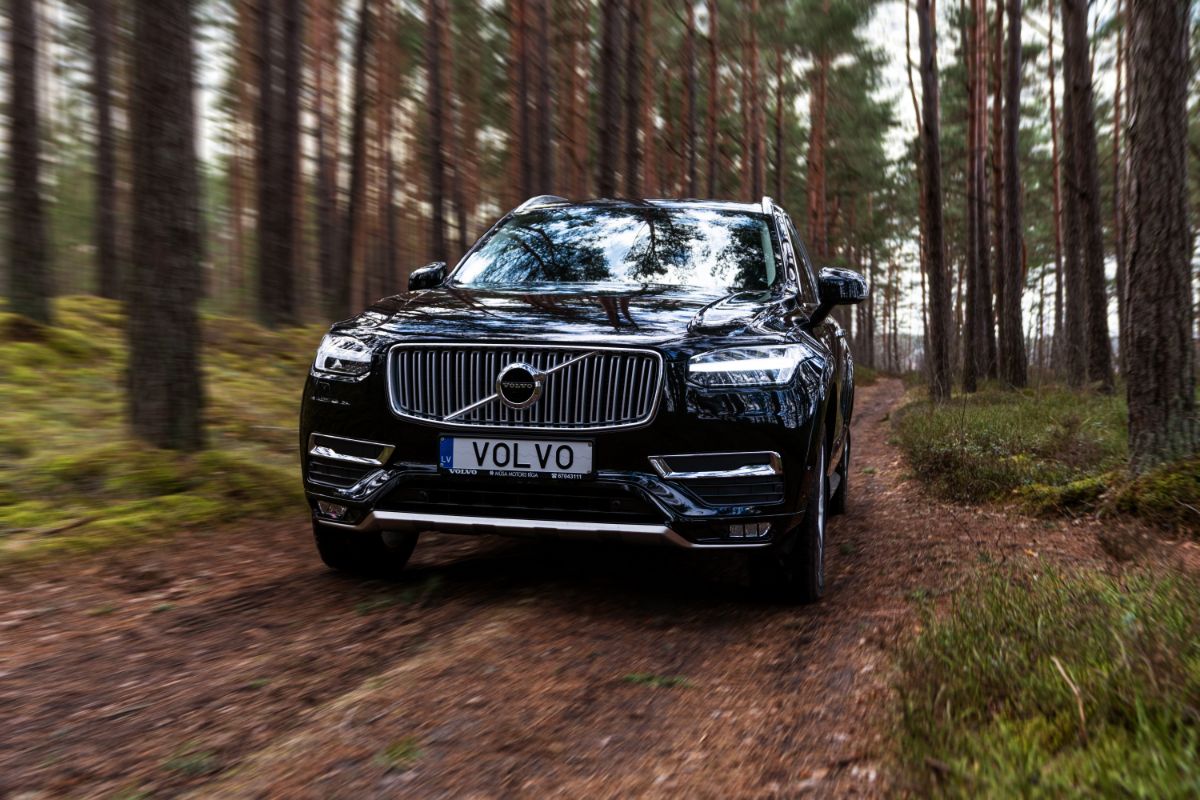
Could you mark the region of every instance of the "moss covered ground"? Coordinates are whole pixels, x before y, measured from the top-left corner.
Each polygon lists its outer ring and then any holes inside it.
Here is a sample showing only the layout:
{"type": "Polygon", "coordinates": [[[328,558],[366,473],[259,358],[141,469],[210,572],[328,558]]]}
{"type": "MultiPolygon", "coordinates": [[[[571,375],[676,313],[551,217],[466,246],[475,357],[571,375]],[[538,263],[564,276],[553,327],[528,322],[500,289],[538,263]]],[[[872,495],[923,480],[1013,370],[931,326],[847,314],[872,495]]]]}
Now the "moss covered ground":
{"type": "Polygon", "coordinates": [[[92,297],[74,296],[55,301],[55,326],[41,328],[14,314],[0,313],[0,560],[9,561],[87,550],[182,531],[199,532],[237,520],[303,511],[297,449],[297,418],[303,381],[322,329],[310,328],[270,331],[241,319],[205,316],[203,361],[208,448],[200,452],[174,452],[157,449],[128,435],[125,413],[126,346],[121,304],[92,297]]]}
{"type": "Polygon", "coordinates": [[[1004,501],[1036,514],[1091,513],[1131,515],[1167,528],[1200,533],[1200,460],[1193,459],[1164,465],[1135,479],[1127,473],[1127,410],[1122,394],[1108,396],[1051,386],[1017,392],[988,388],[971,395],[958,395],[949,403],[937,407],[922,399],[913,400],[896,414],[896,436],[910,463],[913,474],[943,498],[968,503],[1004,501]]]}

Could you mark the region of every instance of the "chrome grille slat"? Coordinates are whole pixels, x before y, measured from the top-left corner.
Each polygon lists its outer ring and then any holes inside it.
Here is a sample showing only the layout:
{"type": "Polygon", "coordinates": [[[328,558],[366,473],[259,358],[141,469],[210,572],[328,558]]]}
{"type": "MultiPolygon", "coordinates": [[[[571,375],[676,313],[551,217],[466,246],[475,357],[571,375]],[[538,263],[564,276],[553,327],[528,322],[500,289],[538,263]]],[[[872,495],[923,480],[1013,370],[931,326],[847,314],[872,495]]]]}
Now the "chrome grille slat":
{"type": "Polygon", "coordinates": [[[460,427],[519,428],[566,431],[580,431],[632,427],[647,423],[656,412],[663,380],[663,361],[661,355],[652,350],[572,345],[497,345],[438,343],[407,343],[395,346],[389,356],[388,388],[391,406],[398,416],[437,424],[454,415],[446,424],[460,427]],[[541,398],[528,409],[512,409],[495,399],[464,413],[459,411],[494,394],[496,376],[507,364],[524,361],[547,374],[541,398]],[[554,372],[549,372],[567,362],[574,362],[554,372]]]}

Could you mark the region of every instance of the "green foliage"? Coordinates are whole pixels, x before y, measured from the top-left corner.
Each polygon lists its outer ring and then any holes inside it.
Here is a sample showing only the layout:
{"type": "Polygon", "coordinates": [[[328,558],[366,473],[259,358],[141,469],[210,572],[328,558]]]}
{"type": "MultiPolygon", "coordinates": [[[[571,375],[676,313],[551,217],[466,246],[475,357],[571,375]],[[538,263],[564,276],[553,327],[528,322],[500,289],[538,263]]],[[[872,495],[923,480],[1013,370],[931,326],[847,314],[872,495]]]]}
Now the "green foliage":
{"type": "Polygon", "coordinates": [[[204,318],[204,368],[209,402],[206,414],[211,449],[191,454],[160,450],[129,438],[125,422],[124,372],[127,363],[121,304],[92,297],[67,297],[56,300],[55,327],[43,327],[11,314],[0,314],[0,560],[79,552],[182,529],[202,530],[236,519],[267,516],[303,507],[296,450],[298,401],[312,351],[320,335],[316,330],[266,331],[240,319],[204,318]]]}
{"type": "Polygon", "coordinates": [[[1193,797],[1200,793],[1200,721],[1195,710],[1200,707],[1200,584],[1193,578],[1166,579],[1137,576],[1121,581],[1097,575],[1066,576],[1043,573],[985,576],[959,593],[952,613],[939,617],[927,606],[923,629],[902,651],[899,661],[900,734],[898,743],[901,774],[917,796],[978,797],[1193,797]]]}
{"type": "MultiPolygon", "coordinates": [[[[1011,497],[1015,493],[1029,497],[1034,504],[1053,505],[1045,496],[1056,488],[1092,479],[1122,467],[1127,456],[1125,406],[1119,397],[1081,394],[1055,388],[1011,393],[989,388],[976,394],[957,396],[952,402],[937,407],[925,401],[912,402],[897,414],[897,440],[909,459],[913,472],[939,495],[956,501],[979,502],[1011,497]]],[[[1088,485],[1076,485],[1067,494],[1088,495],[1088,485]]]]}
{"type": "Polygon", "coordinates": [[[1200,458],[1162,465],[1142,476],[1131,478],[1126,470],[1127,450],[1126,406],[1122,397],[1079,393],[1056,388],[1012,393],[989,388],[976,394],[956,397],[954,401],[937,408],[924,401],[911,402],[897,413],[896,440],[907,455],[914,474],[940,496],[956,501],[979,502],[1010,500],[1034,514],[1093,513],[1131,515],[1164,528],[1200,532],[1200,458]]]}

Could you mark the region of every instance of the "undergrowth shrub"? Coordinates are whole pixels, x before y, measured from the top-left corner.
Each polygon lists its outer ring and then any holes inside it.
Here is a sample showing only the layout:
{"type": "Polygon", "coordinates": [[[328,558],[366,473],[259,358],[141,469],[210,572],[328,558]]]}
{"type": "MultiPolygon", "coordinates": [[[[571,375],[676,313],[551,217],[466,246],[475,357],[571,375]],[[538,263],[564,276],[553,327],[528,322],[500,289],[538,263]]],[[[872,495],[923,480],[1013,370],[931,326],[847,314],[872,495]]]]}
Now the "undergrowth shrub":
{"type": "Polygon", "coordinates": [[[1120,580],[1095,574],[1068,575],[1034,572],[980,577],[962,591],[951,609],[941,615],[927,605],[922,630],[900,653],[898,687],[900,707],[899,761],[903,778],[917,796],[982,797],[1194,797],[1200,794],[1200,621],[1200,582],[1194,577],[1159,578],[1138,574],[1120,580]]]}

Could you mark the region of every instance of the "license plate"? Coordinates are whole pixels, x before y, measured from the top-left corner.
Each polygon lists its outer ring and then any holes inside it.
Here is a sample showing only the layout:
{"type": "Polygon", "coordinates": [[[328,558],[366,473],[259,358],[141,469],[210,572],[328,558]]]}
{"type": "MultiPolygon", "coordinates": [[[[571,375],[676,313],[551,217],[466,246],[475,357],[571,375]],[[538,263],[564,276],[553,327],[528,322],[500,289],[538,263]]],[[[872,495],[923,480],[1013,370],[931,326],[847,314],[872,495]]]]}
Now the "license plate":
{"type": "Polygon", "coordinates": [[[592,442],[576,441],[485,438],[446,436],[440,439],[439,467],[453,474],[470,475],[485,475],[497,477],[520,477],[539,476],[560,479],[580,479],[592,473],[592,442]]]}

